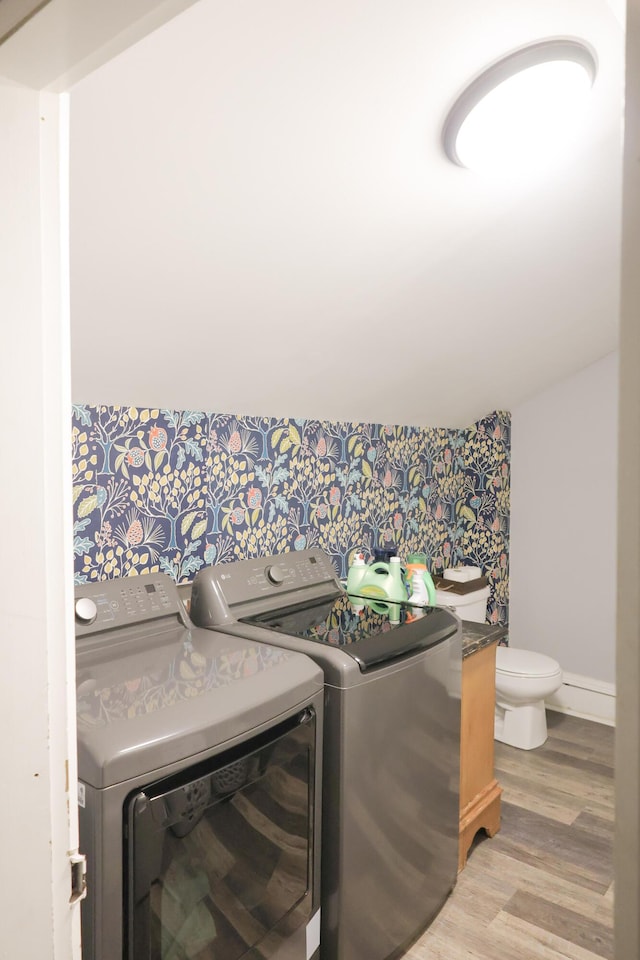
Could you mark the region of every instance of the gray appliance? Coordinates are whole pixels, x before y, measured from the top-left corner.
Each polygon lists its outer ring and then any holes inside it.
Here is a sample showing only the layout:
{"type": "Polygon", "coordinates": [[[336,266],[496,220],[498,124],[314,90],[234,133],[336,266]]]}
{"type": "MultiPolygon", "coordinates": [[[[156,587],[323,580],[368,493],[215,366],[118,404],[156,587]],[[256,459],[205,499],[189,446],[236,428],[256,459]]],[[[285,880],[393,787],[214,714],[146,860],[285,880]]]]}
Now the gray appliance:
{"type": "Polygon", "coordinates": [[[77,586],[76,595],[77,704],[80,850],[87,856],[88,895],[82,906],[82,960],[219,960],[306,960],[317,956],[319,943],[321,766],[323,713],[322,672],[310,659],[280,648],[193,627],[172,580],[161,573],[77,586]]]}
{"type": "Polygon", "coordinates": [[[330,558],[319,550],[306,550],[258,560],[246,560],[200,570],[194,580],[190,612],[195,623],[309,655],[322,667],[325,679],[321,955],[326,960],[381,960],[401,952],[424,930],[443,904],[456,881],[458,856],[461,639],[458,619],[447,610],[417,608],[362,599],[352,603],[336,577],[330,558]]]}

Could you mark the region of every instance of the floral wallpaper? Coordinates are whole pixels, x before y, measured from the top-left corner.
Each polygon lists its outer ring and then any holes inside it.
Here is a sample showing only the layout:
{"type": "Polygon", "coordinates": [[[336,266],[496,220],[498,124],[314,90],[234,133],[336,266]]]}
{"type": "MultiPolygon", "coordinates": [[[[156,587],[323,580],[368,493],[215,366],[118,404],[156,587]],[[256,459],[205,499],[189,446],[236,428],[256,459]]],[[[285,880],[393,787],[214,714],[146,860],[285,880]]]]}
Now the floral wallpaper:
{"type": "Polygon", "coordinates": [[[466,430],[310,420],[287,420],[132,407],[73,405],[74,550],[77,583],[155,571],[167,572],[177,583],[189,582],[201,566],[316,546],[330,554],[341,577],[345,577],[353,552],[362,551],[369,560],[376,546],[395,544],[401,557],[415,551],[426,552],[432,573],[463,562],[479,565],[492,586],[487,618],[494,622],[508,622],[508,584],[510,415],[497,411],[466,430]]]}

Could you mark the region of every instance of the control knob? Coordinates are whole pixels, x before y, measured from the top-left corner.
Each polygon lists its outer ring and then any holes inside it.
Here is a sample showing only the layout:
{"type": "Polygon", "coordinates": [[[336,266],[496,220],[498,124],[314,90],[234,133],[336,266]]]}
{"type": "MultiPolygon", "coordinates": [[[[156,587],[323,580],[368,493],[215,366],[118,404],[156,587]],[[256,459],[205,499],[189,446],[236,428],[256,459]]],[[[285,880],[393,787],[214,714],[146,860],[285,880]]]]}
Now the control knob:
{"type": "Polygon", "coordinates": [[[266,575],[269,582],[275,585],[279,585],[283,583],[285,579],[285,572],[281,566],[275,564],[268,567],[266,571],[266,575]]]}
{"type": "Polygon", "coordinates": [[[97,613],[97,607],[95,602],[89,597],[82,597],[77,600],[75,604],[75,616],[79,623],[88,625],[96,619],[97,613]]]}

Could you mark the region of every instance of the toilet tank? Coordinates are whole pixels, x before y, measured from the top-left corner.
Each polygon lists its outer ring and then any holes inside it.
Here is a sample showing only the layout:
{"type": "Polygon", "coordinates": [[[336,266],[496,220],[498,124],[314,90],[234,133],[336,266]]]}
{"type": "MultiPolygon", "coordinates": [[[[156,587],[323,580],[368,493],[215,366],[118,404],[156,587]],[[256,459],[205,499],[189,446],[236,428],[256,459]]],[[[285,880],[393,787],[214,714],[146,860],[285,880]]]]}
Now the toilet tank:
{"type": "Polygon", "coordinates": [[[481,623],[486,622],[487,601],[490,591],[488,585],[463,594],[456,594],[446,589],[436,589],[436,602],[437,606],[452,608],[457,615],[463,620],[481,623]]]}

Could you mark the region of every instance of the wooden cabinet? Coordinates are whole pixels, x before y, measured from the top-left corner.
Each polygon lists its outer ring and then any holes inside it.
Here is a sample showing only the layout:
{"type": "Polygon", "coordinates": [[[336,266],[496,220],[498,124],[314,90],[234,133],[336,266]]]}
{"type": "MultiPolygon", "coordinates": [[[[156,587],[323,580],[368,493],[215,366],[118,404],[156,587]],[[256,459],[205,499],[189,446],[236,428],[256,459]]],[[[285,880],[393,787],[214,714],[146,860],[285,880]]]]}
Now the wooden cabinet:
{"type": "Polygon", "coordinates": [[[500,804],[502,791],[494,776],[494,722],[496,641],[464,657],[462,664],[460,808],[458,871],[464,867],[470,846],[478,830],[484,828],[490,838],[500,829],[500,804]]]}

